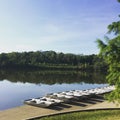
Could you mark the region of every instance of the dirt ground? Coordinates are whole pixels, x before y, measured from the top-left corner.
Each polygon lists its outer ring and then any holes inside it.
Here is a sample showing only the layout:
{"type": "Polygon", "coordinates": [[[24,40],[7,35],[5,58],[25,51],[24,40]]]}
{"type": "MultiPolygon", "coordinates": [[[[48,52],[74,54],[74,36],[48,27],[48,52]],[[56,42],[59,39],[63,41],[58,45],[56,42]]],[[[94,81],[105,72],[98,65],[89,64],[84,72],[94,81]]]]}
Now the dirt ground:
{"type": "Polygon", "coordinates": [[[44,108],[36,107],[28,105],[25,105],[10,109],[2,111],[0,111],[0,120],[23,120],[35,117],[48,115],[50,114],[54,114],[64,112],[84,110],[92,109],[96,109],[111,108],[120,108],[120,104],[118,107],[115,103],[110,103],[106,101],[99,99],[94,98],[84,101],[72,101],[72,102],[68,104],[67,102],[67,104],[65,103],[60,105],[49,107],[51,108],[44,108]]]}

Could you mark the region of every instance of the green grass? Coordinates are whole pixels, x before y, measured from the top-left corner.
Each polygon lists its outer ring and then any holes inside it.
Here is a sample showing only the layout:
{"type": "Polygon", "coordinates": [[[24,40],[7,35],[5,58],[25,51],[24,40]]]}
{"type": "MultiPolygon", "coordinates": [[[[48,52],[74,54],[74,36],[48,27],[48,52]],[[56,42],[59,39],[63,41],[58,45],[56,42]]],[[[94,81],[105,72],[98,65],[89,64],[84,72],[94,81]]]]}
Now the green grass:
{"type": "Polygon", "coordinates": [[[100,110],[98,111],[83,112],[78,112],[66,114],[53,116],[41,118],[42,119],[33,119],[36,120],[120,120],[120,110],[100,110]]]}

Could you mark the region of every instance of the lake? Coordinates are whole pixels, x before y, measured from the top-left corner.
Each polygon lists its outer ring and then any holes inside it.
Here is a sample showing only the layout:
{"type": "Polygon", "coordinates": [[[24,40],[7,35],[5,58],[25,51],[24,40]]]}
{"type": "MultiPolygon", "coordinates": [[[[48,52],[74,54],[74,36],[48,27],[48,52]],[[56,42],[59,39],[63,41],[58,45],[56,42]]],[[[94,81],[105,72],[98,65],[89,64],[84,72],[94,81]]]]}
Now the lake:
{"type": "Polygon", "coordinates": [[[105,76],[103,73],[93,72],[89,72],[71,71],[60,71],[56,70],[56,71],[51,70],[47,71],[47,70],[40,71],[36,70],[37,71],[32,70],[30,71],[26,70],[22,71],[18,70],[0,70],[0,110],[3,110],[11,108],[18,106],[23,105],[23,101],[30,98],[37,97],[41,97],[47,94],[48,93],[58,92],[70,90],[79,89],[84,90],[82,89],[87,89],[105,86],[107,85],[105,81],[105,76]]]}

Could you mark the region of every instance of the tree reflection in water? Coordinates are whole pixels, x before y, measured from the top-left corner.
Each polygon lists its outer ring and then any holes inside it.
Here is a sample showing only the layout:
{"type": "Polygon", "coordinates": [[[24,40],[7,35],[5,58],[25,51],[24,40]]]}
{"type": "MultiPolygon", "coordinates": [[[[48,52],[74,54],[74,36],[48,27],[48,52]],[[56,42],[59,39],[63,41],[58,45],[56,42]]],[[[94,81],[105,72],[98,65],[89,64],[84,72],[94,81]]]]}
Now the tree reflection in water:
{"type": "Polygon", "coordinates": [[[25,82],[37,84],[39,85],[42,84],[49,84],[47,85],[57,84],[68,83],[66,84],[77,83],[83,83],[81,82],[87,83],[96,84],[94,83],[99,84],[106,83],[105,78],[105,74],[98,72],[87,72],[83,71],[85,72],[77,71],[60,71],[56,70],[58,71],[50,70],[0,70],[0,79],[1,81],[5,79],[6,79],[12,82],[18,82],[27,83],[25,82]]]}

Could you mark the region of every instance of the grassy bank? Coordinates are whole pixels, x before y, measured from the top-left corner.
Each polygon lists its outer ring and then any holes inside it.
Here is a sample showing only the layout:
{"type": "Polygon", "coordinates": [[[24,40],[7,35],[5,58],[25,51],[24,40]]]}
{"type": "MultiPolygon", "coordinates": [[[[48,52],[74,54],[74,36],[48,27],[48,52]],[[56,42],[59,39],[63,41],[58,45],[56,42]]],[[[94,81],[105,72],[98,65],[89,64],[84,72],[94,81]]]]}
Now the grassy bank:
{"type": "Polygon", "coordinates": [[[78,112],[66,114],[54,116],[41,118],[42,119],[33,119],[36,120],[120,120],[120,110],[105,110],[99,111],[101,110],[97,111],[85,112],[78,112]]]}

